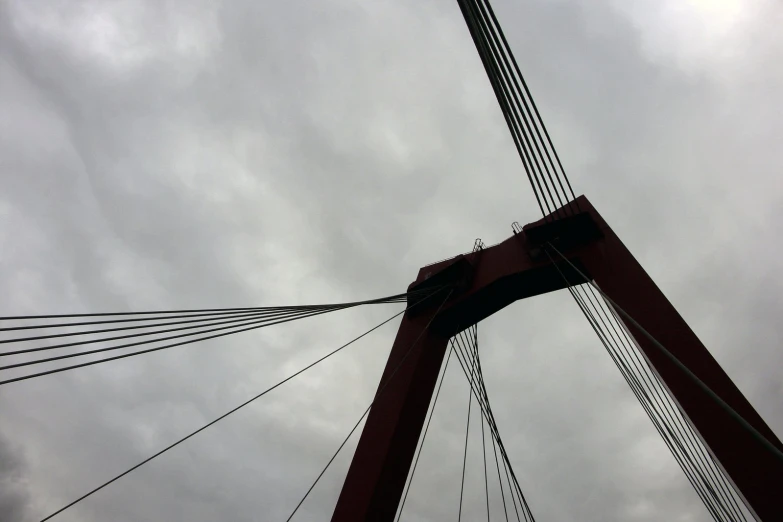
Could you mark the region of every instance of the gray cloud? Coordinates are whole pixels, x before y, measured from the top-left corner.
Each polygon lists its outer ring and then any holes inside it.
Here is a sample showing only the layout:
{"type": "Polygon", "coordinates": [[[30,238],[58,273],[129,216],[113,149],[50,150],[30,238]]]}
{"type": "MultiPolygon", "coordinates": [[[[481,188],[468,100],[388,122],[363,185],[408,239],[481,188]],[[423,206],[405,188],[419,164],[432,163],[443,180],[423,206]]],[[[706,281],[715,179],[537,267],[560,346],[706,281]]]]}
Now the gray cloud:
{"type": "Polygon", "coordinates": [[[28,502],[29,496],[25,481],[25,471],[22,459],[17,450],[5,437],[0,436],[0,511],[3,515],[3,520],[10,522],[17,522],[25,519],[25,513],[28,502]]]}
{"type": "MultiPolygon", "coordinates": [[[[420,265],[470,248],[476,236],[491,244],[509,235],[511,222],[536,219],[535,202],[455,2],[314,3],[300,0],[271,7],[259,2],[29,2],[6,0],[0,14],[0,202],[0,309],[6,314],[339,301],[395,293],[407,286],[420,265]]],[[[783,162],[778,142],[783,135],[780,8],[772,2],[746,2],[741,9],[693,3],[671,15],[674,2],[597,3],[497,1],[496,8],[575,186],[593,201],[776,432],[782,434],[779,247],[774,238],[783,196],[777,177],[783,162]]],[[[25,485],[1,500],[3,519],[36,520],[395,312],[385,307],[347,312],[9,386],[0,394],[0,413],[9,447],[2,444],[3,480],[25,485]]],[[[555,294],[516,304],[479,326],[487,384],[504,438],[533,511],[540,520],[707,520],[707,514],[568,295],[555,294]]],[[[395,332],[391,325],[59,517],[67,520],[277,520],[287,515],[369,402],[395,332]]],[[[414,521],[453,517],[458,494],[467,389],[455,366],[450,370],[405,513],[414,521]]],[[[353,448],[350,444],[304,506],[298,520],[323,520],[334,504],[353,448]]],[[[482,515],[478,446],[470,452],[467,514],[482,515]]]]}

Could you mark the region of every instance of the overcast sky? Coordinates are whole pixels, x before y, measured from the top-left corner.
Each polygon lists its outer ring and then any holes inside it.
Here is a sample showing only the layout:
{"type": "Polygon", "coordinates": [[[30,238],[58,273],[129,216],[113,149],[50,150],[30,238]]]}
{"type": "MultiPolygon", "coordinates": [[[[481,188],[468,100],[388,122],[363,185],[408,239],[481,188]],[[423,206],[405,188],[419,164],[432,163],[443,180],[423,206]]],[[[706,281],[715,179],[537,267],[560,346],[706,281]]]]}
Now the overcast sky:
{"type": "MultiPolygon", "coordinates": [[[[0,0],[0,311],[3,315],[338,302],[403,292],[421,265],[470,249],[476,236],[491,244],[511,235],[510,223],[537,220],[537,206],[456,2],[450,0],[292,1],[215,0],[119,1],[0,0]]],[[[576,191],[590,198],[773,429],[783,435],[783,356],[780,352],[783,284],[778,226],[783,219],[783,8],[773,0],[687,0],[591,1],[497,0],[494,4],[576,191]]],[[[0,518],[5,522],[35,521],[400,310],[399,304],[350,311],[14,384],[0,388],[0,518]]],[[[709,516],[567,292],[514,304],[479,325],[480,346],[493,409],[524,492],[538,520],[703,521],[709,516]]],[[[371,399],[396,329],[397,321],[58,517],[56,521],[275,521],[285,519],[371,399]]],[[[466,379],[451,367],[402,520],[439,521],[456,517],[467,400],[466,379]]],[[[328,521],[358,437],[353,438],[294,520],[328,521]]],[[[466,511],[471,518],[483,514],[479,452],[470,448],[466,511]]]]}

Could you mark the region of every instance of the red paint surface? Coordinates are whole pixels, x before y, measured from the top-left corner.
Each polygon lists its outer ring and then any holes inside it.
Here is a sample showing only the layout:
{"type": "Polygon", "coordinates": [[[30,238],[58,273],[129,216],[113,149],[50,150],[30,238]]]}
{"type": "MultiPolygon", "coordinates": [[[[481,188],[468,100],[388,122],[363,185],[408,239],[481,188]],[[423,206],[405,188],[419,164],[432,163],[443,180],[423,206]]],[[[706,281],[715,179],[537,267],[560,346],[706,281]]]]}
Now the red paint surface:
{"type": "MultiPolygon", "coordinates": [[[[385,391],[378,397],[368,418],[332,519],[339,522],[370,521],[392,521],[397,509],[449,338],[453,334],[494,313],[516,300],[563,288],[562,278],[547,257],[536,253],[531,231],[544,225],[545,219],[524,227],[522,232],[493,247],[423,267],[411,287],[417,286],[462,259],[469,261],[468,270],[449,271],[459,274],[461,287],[435,317],[430,328],[426,328],[438,308],[439,298],[425,311],[405,314],[390,354],[381,383],[386,382],[407,352],[407,357],[385,391]]],[[[589,244],[563,253],[596,281],[603,291],[628,313],[704,382],[774,444],[783,449],[781,443],[651,279],[585,197],[576,199],[582,212],[588,213],[603,237],[590,239],[589,244]]],[[[707,396],[642,334],[629,324],[629,329],[683,410],[754,511],[764,522],[783,520],[779,499],[783,493],[783,464],[707,396]]]]}

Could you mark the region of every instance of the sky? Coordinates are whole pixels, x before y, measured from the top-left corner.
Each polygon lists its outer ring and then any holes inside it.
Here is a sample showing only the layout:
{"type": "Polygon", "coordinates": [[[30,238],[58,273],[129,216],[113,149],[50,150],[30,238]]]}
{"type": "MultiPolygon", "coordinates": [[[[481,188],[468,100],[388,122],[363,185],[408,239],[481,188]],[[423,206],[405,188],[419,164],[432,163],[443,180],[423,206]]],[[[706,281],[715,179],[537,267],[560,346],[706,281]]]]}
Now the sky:
{"type": "MultiPolygon", "coordinates": [[[[0,0],[0,311],[1,315],[308,304],[373,298],[403,292],[423,264],[469,250],[478,236],[490,245],[509,236],[514,220],[524,224],[540,217],[519,158],[456,3],[445,0],[304,1],[133,0],[129,1],[0,0]]],[[[776,224],[783,220],[783,32],[783,7],[771,0],[603,0],[498,0],[493,3],[576,192],[587,195],[775,432],[783,436],[780,245],[776,224]]],[[[400,304],[362,308],[4,386],[0,390],[0,518],[5,522],[35,521],[394,314],[400,304]]],[[[495,416],[526,498],[537,520],[706,521],[708,514],[567,292],[559,292],[514,304],[478,325],[482,362],[495,416]]],[[[394,322],[54,519],[58,521],[140,521],[284,520],[370,402],[399,322],[394,322]]],[[[468,399],[466,379],[452,367],[448,372],[402,520],[450,520],[456,516],[468,399]]],[[[353,437],[293,520],[329,520],[358,437],[353,437]]],[[[478,445],[469,447],[464,515],[475,519],[484,509],[478,445]]]]}

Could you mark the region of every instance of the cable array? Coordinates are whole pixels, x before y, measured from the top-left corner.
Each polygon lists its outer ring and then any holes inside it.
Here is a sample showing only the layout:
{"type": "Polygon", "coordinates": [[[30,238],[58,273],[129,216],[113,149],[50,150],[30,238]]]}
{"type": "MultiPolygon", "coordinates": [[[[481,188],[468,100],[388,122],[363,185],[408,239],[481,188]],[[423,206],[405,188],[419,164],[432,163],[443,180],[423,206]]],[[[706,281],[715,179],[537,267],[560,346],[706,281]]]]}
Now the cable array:
{"type": "Polygon", "coordinates": [[[398,522],[401,518],[408,495],[424,444],[437,403],[445,376],[450,362],[453,349],[449,349],[444,367],[438,382],[437,389],[429,411],[425,427],[416,451],[416,455],[408,477],[406,483],[402,500],[398,509],[396,520],[398,522]]]}
{"type": "Polygon", "coordinates": [[[412,486],[421,453],[424,446],[443,382],[453,355],[457,359],[469,385],[469,395],[464,448],[462,459],[462,468],[459,504],[457,510],[457,521],[461,520],[463,507],[468,442],[474,401],[478,405],[481,420],[484,490],[488,521],[490,513],[490,481],[495,485],[494,476],[497,475],[497,497],[502,503],[506,522],[515,515],[518,522],[525,521],[533,522],[534,518],[520,487],[504,445],[489,401],[479,357],[477,325],[473,325],[452,338],[446,359],[427,418],[405,486],[402,498],[395,521],[400,522],[409,492],[412,486]],[[494,464],[494,474],[488,467],[487,452],[487,438],[492,444],[491,460],[494,464]],[[509,507],[508,503],[513,504],[513,510],[509,507]],[[488,431],[490,436],[486,437],[488,431]]]}
{"type": "MultiPolygon", "coordinates": [[[[448,291],[433,319],[451,296],[453,289],[438,287],[371,300],[346,303],[294,306],[194,309],[159,311],[36,315],[0,317],[0,344],[8,347],[0,353],[0,385],[21,381],[140,355],[364,305],[408,302],[412,305],[109,480],[41,520],[49,520],[339,352],[420,303],[448,291]],[[80,361],[60,366],[49,365],[72,359],[80,361]],[[36,368],[19,376],[15,371],[30,367],[36,368]]],[[[751,521],[748,507],[647,360],[610,300],[587,279],[570,282],[546,248],[546,252],[565,282],[570,293],[712,518],[718,522],[751,521]]],[[[457,0],[461,11],[507,125],[541,213],[548,220],[580,212],[573,188],[489,0],[457,0]]],[[[457,360],[469,386],[459,505],[456,519],[461,522],[472,412],[475,404],[480,413],[484,487],[487,521],[491,519],[490,500],[502,502],[505,521],[531,522],[535,520],[510,461],[489,400],[479,354],[477,325],[471,325],[450,339],[448,353],[404,489],[396,520],[400,521],[452,356],[457,360]],[[488,459],[488,440],[492,448],[488,459]]],[[[430,324],[428,323],[378,390],[372,400],[294,508],[287,521],[295,515],[407,359],[430,324]]],[[[480,239],[475,242],[473,252],[486,248],[480,239]]],[[[781,453],[758,433],[767,446],[781,453]]],[[[522,229],[514,223],[515,234],[522,229]]]]}
{"type": "MultiPolygon", "coordinates": [[[[612,306],[588,284],[586,289],[571,285],[566,279],[571,294],[597,335],[707,509],[716,521],[749,520],[750,514],[742,499],[726,476],[643,355],[612,306]]],[[[579,210],[575,195],[538,110],[493,10],[489,0],[457,0],[523,164],[541,212],[548,219],[579,210]]],[[[763,443],[774,452],[780,451],[758,434],[763,443]]],[[[518,224],[513,231],[519,233],[518,224]]]]}
{"type": "Polygon", "coordinates": [[[434,319],[451,296],[453,292],[453,288],[448,293],[441,303],[436,311],[394,368],[386,380],[381,383],[375,397],[362,414],[319,474],[294,509],[285,522],[289,522],[293,517],[331,465],[350,438],[371,410],[376,401],[381,397],[386,390],[388,386],[415,347],[434,319]]]}
{"type": "Polygon", "coordinates": [[[588,279],[572,283],[560,268],[548,250],[561,254],[550,244],[546,250],[551,260],[566,284],[570,294],[593,329],[609,355],[696,493],[714,520],[721,522],[745,521],[754,519],[743,500],[714,458],[651,365],[612,305],[601,292],[596,290],[588,279]]]}
{"type": "Polygon", "coordinates": [[[542,118],[491,5],[489,0],[457,0],[516,147],[541,212],[546,217],[554,213],[560,218],[566,210],[572,214],[578,210],[574,192],[542,118]]]}
{"type": "Polygon", "coordinates": [[[39,368],[46,364],[80,357],[83,362],[0,379],[0,385],[11,383],[194,343],[364,305],[397,303],[423,296],[433,289],[401,294],[371,300],[333,304],[272,307],[106,313],[0,317],[0,344],[14,348],[0,352],[0,359],[9,358],[13,361],[0,365],[0,375],[6,376],[12,370],[33,366],[39,368]],[[98,347],[80,351],[69,351],[45,357],[30,358],[34,353],[87,346],[98,347]],[[119,355],[97,358],[89,356],[144,346],[145,348],[134,351],[122,351],[119,355]]]}
{"type": "MultiPolygon", "coordinates": [[[[113,483],[160,456],[203,431],[298,376],[341,351],[414,307],[443,292],[443,288],[437,288],[425,292],[417,293],[416,301],[411,305],[339,347],[323,356],[256,395],[159,451],[119,474],[42,519],[40,522],[45,522],[51,519],[113,483]]],[[[361,302],[361,304],[372,304],[390,299],[397,301],[399,296],[392,296],[388,298],[361,302]]],[[[395,375],[396,371],[390,375],[389,380],[395,375]]],[[[327,466],[333,461],[337,454],[336,453],[327,466]]],[[[307,493],[311,491],[318,479],[316,481],[307,493]]],[[[451,290],[444,301],[451,295],[451,290]]],[[[356,429],[357,423],[351,433],[356,429]]],[[[325,469],[318,478],[327,470],[325,469]]],[[[356,302],[351,305],[358,305],[356,302]]]]}
{"type": "MultiPolygon", "coordinates": [[[[461,368],[469,384],[471,399],[475,398],[481,412],[482,434],[485,426],[491,436],[495,466],[497,472],[500,495],[506,517],[510,516],[510,510],[507,505],[506,489],[507,490],[517,521],[534,522],[535,518],[524,495],[504,444],[493,412],[485,384],[479,353],[477,326],[475,325],[457,334],[454,338],[452,346],[461,368]],[[506,479],[504,489],[503,475],[506,479]],[[504,473],[501,475],[501,463],[504,473]]],[[[488,476],[485,464],[485,492],[489,506],[489,497],[488,476]]],[[[484,457],[486,460],[486,448],[484,448],[484,457]]]]}

